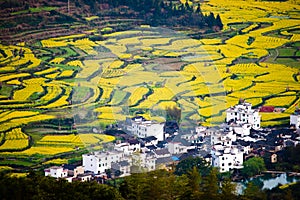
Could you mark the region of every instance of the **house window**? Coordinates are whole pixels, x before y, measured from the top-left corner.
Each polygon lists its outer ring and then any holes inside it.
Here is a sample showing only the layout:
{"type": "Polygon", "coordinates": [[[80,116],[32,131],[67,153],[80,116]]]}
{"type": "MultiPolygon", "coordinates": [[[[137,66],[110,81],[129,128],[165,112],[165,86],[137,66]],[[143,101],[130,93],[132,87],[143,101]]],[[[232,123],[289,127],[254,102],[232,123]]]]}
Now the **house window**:
{"type": "Polygon", "coordinates": [[[229,166],[233,165],[231,164],[233,163],[228,163],[229,166]]]}
{"type": "Polygon", "coordinates": [[[101,167],[101,164],[99,164],[99,167],[101,167]]]}
{"type": "Polygon", "coordinates": [[[222,157],[222,160],[224,160],[224,157],[222,157]]]}
{"type": "Polygon", "coordinates": [[[93,159],[90,160],[93,161],[93,159]]]}
{"type": "Polygon", "coordinates": [[[224,163],[221,165],[224,166],[224,163]]]}
{"type": "Polygon", "coordinates": [[[91,163],[91,168],[93,166],[91,163]]]}

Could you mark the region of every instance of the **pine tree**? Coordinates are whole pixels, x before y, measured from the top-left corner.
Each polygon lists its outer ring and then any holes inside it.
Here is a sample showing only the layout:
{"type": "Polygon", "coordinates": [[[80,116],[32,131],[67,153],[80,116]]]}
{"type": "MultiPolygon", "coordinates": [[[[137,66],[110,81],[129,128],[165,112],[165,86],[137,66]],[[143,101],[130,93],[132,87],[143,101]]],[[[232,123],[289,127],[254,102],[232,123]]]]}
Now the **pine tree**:
{"type": "Polygon", "coordinates": [[[222,182],[221,193],[221,199],[224,200],[231,200],[236,199],[237,196],[235,194],[236,189],[236,185],[232,183],[230,179],[228,178],[227,178],[222,182]]]}
{"type": "Polygon", "coordinates": [[[223,24],[221,20],[220,15],[218,14],[215,20],[216,27],[217,26],[218,26],[221,28],[219,29],[223,29],[223,24]]]}
{"type": "Polygon", "coordinates": [[[205,179],[203,187],[204,187],[204,192],[203,199],[206,200],[218,200],[220,199],[219,190],[220,190],[218,181],[217,174],[218,173],[216,168],[212,168],[209,174],[205,179]]]}

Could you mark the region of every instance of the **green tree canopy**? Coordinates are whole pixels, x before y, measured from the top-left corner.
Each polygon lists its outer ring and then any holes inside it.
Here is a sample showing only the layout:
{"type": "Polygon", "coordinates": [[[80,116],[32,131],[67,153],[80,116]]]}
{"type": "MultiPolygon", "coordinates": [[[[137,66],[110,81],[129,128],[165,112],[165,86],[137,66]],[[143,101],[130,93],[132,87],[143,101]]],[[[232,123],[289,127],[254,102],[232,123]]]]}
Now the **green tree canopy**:
{"type": "Polygon", "coordinates": [[[243,166],[245,167],[242,170],[242,174],[247,177],[250,177],[259,174],[263,171],[266,170],[265,164],[263,158],[259,157],[253,157],[244,162],[243,166]]]}
{"type": "Polygon", "coordinates": [[[199,171],[202,176],[204,176],[208,175],[211,168],[207,162],[202,158],[198,157],[192,158],[194,157],[188,157],[188,158],[181,161],[176,165],[175,174],[178,175],[186,174],[190,171],[192,171],[193,167],[196,167],[198,171],[199,171]]]}

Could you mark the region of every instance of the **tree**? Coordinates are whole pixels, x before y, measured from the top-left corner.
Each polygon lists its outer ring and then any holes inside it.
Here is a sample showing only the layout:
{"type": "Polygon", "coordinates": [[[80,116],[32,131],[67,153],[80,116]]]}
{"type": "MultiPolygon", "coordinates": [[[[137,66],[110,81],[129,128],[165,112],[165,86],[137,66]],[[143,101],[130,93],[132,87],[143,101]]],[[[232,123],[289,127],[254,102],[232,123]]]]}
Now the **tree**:
{"type": "Polygon", "coordinates": [[[193,158],[194,157],[189,157],[179,162],[176,166],[175,172],[173,172],[177,175],[181,175],[186,174],[190,171],[192,171],[193,167],[196,167],[199,172],[202,176],[206,176],[208,175],[211,168],[210,167],[208,163],[203,159],[199,157],[193,158]]]}
{"type": "Polygon", "coordinates": [[[218,25],[220,29],[223,29],[223,24],[221,20],[220,15],[218,14],[215,20],[215,24],[217,27],[218,25]]]}
{"type": "Polygon", "coordinates": [[[264,200],[266,199],[266,195],[259,189],[259,187],[254,184],[255,183],[249,182],[247,185],[247,186],[243,193],[243,198],[241,199],[248,200],[264,200]]]}
{"type": "Polygon", "coordinates": [[[167,107],[166,109],[166,112],[167,116],[166,116],[168,121],[174,120],[178,123],[180,122],[181,116],[181,109],[175,106],[171,107],[167,107]]]}
{"type": "Polygon", "coordinates": [[[199,14],[203,15],[202,14],[200,3],[198,3],[196,10],[197,15],[198,14],[199,14]]]}
{"type": "Polygon", "coordinates": [[[218,173],[216,168],[212,168],[210,171],[209,175],[204,179],[204,186],[203,184],[204,192],[203,199],[206,200],[216,200],[220,199],[219,190],[220,190],[219,186],[219,182],[217,177],[217,173],[218,173]]]}
{"type": "Polygon", "coordinates": [[[224,200],[231,200],[236,199],[236,185],[234,183],[233,184],[229,178],[227,178],[222,182],[221,189],[221,199],[224,200]]]}
{"type": "Polygon", "coordinates": [[[187,189],[188,195],[188,199],[201,199],[201,197],[203,194],[203,193],[200,189],[200,185],[202,181],[202,178],[196,166],[194,166],[191,171],[190,170],[187,174],[188,180],[188,191],[187,189]]]}
{"type": "Polygon", "coordinates": [[[263,158],[259,157],[253,157],[244,162],[243,166],[245,167],[242,170],[242,174],[247,177],[250,177],[259,174],[263,171],[266,170],[265,164],[263,158]]]}

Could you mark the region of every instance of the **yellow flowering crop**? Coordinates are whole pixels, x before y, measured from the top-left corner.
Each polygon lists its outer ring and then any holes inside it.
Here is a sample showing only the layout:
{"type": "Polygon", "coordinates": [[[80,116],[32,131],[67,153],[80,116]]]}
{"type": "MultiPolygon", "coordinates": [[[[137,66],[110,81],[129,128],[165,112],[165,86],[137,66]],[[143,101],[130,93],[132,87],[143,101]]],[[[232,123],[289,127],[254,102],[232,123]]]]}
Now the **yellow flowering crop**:
{"type": "Polygon", "coordinates": [[[288,106],[287,107],[291,105],[293,101],[294,102],[296,100],[296,96],[280,96],[278,97],[274,97],[270,99],[266,100],[265,105],[269,105],[277,107],[284,107],[288,106]]]}

